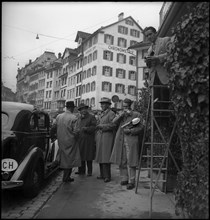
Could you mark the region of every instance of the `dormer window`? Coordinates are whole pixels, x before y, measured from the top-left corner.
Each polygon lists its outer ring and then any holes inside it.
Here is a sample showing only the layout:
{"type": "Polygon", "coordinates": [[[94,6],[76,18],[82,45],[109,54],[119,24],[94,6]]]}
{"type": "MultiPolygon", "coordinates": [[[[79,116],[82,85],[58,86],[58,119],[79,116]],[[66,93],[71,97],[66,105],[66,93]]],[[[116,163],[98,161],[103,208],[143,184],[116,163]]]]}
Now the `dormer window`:
{"type": "Polygon", "coordinates": [[[78,41],[78,45],[81,45],[82,41],[82,38],[79,38],[78,41]]]}

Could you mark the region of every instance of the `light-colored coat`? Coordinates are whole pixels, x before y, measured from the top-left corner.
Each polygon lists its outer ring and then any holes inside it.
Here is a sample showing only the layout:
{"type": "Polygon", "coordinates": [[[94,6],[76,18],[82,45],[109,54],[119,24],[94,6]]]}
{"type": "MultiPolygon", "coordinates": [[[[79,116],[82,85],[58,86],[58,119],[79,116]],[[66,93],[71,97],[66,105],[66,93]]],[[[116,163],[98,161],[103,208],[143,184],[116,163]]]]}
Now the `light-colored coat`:
{"type": "Polygon", "coordinates": [[[167,53],[169,50],[171,42],[171,38],[169,37],[165,37],[163,38],[157,38],[155,43],[155,47],[154,50],[153,49],[154,45],[152,44],[148,50],[148,55],[150,55],[152,51],[154,51],[154,55],[154,56],[158,56],[159,60],[160,61],[156,64],[158,65],[152,66],[149,70],[149,84],[152,85],[154,84],[155,72],[157,72],[157,74],[162,84],[168,84],[169,80],[169,74],[164,66],[163,67],[165,57],[167,56],[167,53]]]}
{"type": "Polygon", "coordinates": [[[60,168],[64,169],[68,169],[81,166],[80,154],[78,146],[76,145],[76,141],[75,136],[73,132],[74,128],[74,125],[76,121],[76,116],[69,111],[67,109],[64,113],[60,114],[56,117],[57,135],[58,143],[60,152],[59,154],[60,168]]]}
{"type": "Polygon", "coordinates": [[[95,161],[98,163],[110,163],[110,158],[113,146],[115,134],[115,126],[112,122],[112,121],[115,117],[115,113],[110,109],[105,110],[107,111],[102,112],[100,116],[99,117],[99,124],[104,127],[103,128],[96,131],[96,156],[95,161]]]}
{"type": "Polygon", "coordinates": [[[130,148],[130,151],[128,160],[128,164],[130,167],[134,167],[138,166],[139,156],[140,145],[139,138],[142,131],[143,133],[143,128],[144,128],[141,117],[140,113],[135,111],[131,111],[131,115],[127,117],[124,116],[122,117],[117,116],[113,121],[118,127],[119,125],[116,135],[113,150],[111,155],[110,162],[116,164],[120,166],[122,161],[122,156],[124,141],[124,135],[130,148]],[[121,126],[128,122],[137,117],[141,119],[139,123],[135,126],[129,125],[124,128],[128,128],[132,129],[130,134],[126,134],[125,135],[124,130],[121,126]]]}

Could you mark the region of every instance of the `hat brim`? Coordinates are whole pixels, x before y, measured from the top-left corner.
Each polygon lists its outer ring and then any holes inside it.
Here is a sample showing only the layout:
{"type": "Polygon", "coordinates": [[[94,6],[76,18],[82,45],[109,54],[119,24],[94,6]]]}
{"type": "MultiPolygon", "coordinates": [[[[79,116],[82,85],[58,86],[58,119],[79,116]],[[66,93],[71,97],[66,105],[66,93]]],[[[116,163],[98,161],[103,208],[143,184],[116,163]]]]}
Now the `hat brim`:
{"type": "Polygon", "coordinates": [[[98,103],[106,103],[111,104],[111,102],[106,101],[102,101],[98,103]]]}

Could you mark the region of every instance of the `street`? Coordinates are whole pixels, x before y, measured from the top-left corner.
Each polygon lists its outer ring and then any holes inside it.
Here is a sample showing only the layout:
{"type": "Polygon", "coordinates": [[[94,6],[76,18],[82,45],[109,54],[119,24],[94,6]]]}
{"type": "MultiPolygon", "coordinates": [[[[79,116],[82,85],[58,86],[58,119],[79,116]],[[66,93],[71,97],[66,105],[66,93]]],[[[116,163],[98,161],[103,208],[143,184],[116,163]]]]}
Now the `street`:
{"type": "MultiPolygon", "coordinates": [[[[89,177],[82,175],[79,176],[75,174],[71,175],[75,178],[74,182],[66,183],[62,183],[60,187],[50,199],[45,204],[40,211],[36,214],[34,218],[39,219],[50,218],[48,219],[75,218],[131,218],[135,219],[144,218],[144,219],[149,218],[149,183],[139,183],[138,194],[135,194],[135,189],[127,191],[126,186],[120,186],[119,170],[116,165],[112,165],[112,181],[108,183],[105,183],[101,180],[95,179],[99,174],[99,166],[94,161],[93,168],[93,176],[89,177]]],[[[174,202],[172,194],[165,194],[159,191],[156,191],[153,200],[153,209],[152,218],[169,219],[179,218],[175,214],[174,202]]],[[[141,178],[146,178],[145,172],[142,172],[141,178]]]]}

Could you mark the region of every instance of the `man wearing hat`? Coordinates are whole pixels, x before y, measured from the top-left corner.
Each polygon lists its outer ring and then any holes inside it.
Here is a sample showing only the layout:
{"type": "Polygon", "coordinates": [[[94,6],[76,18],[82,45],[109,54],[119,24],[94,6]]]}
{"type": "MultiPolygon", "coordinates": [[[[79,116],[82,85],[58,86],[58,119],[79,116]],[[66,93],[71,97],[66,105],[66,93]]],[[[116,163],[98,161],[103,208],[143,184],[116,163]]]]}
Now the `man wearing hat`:
{"type": "Polygon", "coordinates": [[[76,120],[76,116],[73,113],[75,107],[73,101],[70,101],[66,102],[66,111],[60,114],[56,117],[55,125],[56,123],[57,136],[60,154],[59,153],[60,158],[59,161],[61,170],[62,168],[63,170],[63,182],[70,182],[74,181],[74,179],[70,177],[72,172],[72,168],[74,167],[78,167],[81,165],[80,154],[78,146],[76,144],[76,132],[74,128],[76,120]]]}
{"type": "Polygon", "coordinates": [[[132,189],[135,187],[136,167],[138,166],[139,154],[139,136],[143,130],[143,123],[140,113],[131,109],[132,100],[126,98],[123,102],[123,111],[119,115],[114,118],[113,122],[118,128],[110,161],[111,162],[119,165],[120,171],[121,181],[121,185],[127,185],[127,189],[132,189]],[[131,123],[133,118],[139,118],[140,122],[134,125],[131,123]]]}
{"type": "Polygon", "coordinates": [[[80,115],[76,122],[75,126],[75,130],[79,132],[78,140],[77,144],[78,144],[80,150],[81,162],[81,167],[78,168],[78,170],[77,174],[85,174],[86,170],[86,163],[87,165],[87,176],[92,176],[92,161],[94,160],[95,154],[95,136],[96,120],[95,116],[89,113],[88,110],[89,107],[83,103],[81,103],[78,108],[80,115]]]}
{"type": "Polygon", "coordinates": [[[106,182],[110,182],[111,180],[111,167],[110,158],[113,146],[113,145],[115,134],[114,129],[115,131],[115,126],[112,122],[115,116],[115,113],[111,110],[110,105],[111,107],[111,100],[108,98],[102,98],[100,102],[101,104],[102,111],[98,119],[98,121],[96,133],[96,156],[95,161],[100,164],[99,165],[100,171],[100,176],[96,177],[99,179],[103,179],[105,183],[106,182]]]}

